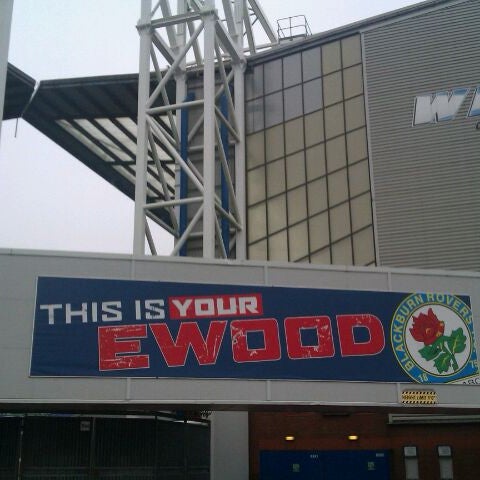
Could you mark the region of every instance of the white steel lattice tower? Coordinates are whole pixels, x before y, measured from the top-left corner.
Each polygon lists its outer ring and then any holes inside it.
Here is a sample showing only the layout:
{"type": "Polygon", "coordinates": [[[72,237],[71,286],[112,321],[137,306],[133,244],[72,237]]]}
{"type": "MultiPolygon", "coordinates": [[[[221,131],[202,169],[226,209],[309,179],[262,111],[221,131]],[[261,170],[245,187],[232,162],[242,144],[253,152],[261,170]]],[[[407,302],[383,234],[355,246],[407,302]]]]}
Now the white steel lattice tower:
{"type": "Polygon", "coordinates": [[[134,255],[144,255],[146,238],[152,254],[156,254],[155,242],[147,222],[147,217],[155,220],[175,236],[175,247],[170,255],[177,255],[184,251],[188,239],[202,239],[202,256],[243,259],[246,255],[245,224],[245,175],[244,92],[245,52],[255,53],[259,47],[255,42],[253,25],[260,26],[268,41],[262,48],[277,44],[277,38],[256,0],[221,0],[225,21],[220,19],[213,0],[177,0],[177,9],[174,15],[168,0],[161,0],[152,8],[152,0],[142,0],[141,17],[137,27],[140,35],[140,53],[138,101],[138,137],[137,146],[134,239],[134,255]],[[187,89],[187,74],[194,70],[202,79],[203,98],[190,98],[187,89]],[[164,193],[161,201],[147,202],[149,181],[152,181],[151,168],[155,173],[157,187],[164,193]],[[169,185],[165,171],[166,165],[175,165],[175,186],[169,185]],[[175,102],[171,103],[166,86],[175,80],[175,102]],[[190,128],[186,119],[190,109],[197,109],[196,120],[190,128]],[[160,209],[167,211],[169,222],[159,221],[154,212],[160,209]],[[201,165],[191,161],[190,152],[200,152],[202,157],[201,165]],[[201,144],[191,145],[191,140],[203,131],[201,144]],[[220,195],[218,184],[219,175],[221,179],[220,195]],[[161,63],[167,64],[167,68],[162,70],[161,63]],[[152,79],[151,66],[155,72],[152,79]],[[185,190],[185,181],[190,187],[185,190]]]}

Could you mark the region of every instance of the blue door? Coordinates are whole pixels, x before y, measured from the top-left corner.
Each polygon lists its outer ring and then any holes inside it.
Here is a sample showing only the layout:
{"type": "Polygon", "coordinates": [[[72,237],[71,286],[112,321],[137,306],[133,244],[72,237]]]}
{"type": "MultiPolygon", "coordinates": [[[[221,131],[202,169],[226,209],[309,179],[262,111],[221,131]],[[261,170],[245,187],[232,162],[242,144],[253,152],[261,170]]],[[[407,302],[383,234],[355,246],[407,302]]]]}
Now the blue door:
{"type": "Polygon", "coordinates": [[[308,480],[313,479],[324,480],[322,459],[319,452],[309,451],[262,451],[260,454],[260,480],[308,480]]]}
{"type": "Polygon", "coordinates": [[[291,451],[260,451],[260,480],[390,480],[389,452],[385,450],[359,450],[337,451],[291,451]]]}

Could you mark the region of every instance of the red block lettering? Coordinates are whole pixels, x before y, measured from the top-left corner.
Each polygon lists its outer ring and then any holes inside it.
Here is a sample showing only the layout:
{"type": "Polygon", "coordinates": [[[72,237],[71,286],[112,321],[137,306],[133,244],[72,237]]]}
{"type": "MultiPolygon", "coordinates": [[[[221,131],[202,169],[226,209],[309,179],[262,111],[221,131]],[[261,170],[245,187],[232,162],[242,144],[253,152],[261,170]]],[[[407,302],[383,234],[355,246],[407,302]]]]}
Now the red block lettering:
{"type": "Polygon", "coordinates": [[[330,318],[327,316],[309,316],[305,317],[287,317],[284,322],[288,356],[291,359],[301,359],[330,357],[334,356],[335,350],[332,334],[330,318]],[[302,330],[316,330],[317,342],[315,345],[303,345],[301,335],[302,330]]]}
{"type": "Polygon", "coordinates": [[[150,328],[161,351],[166,363],[169,367],[180,366],[184,366],[190,345],[200,365],[208,365],[216,363],[226,326],[227,321],[211,321],[206,339],[205,340],[196,322],[189,322],[181,323],[176,340],[173,339],[168,327],[165,323],[155,324],[150,324],[150,328]]]}
{"type": "Polygon", "coordinates": [[[124,326],[99,327],[98,330],[99,371],[110,370],[135,369],[142,368],[149,368],[149,355],[119,355],[129,353],[138,353],[142,350],[140,340],[134,338],[144,338],[148,335],[146,325],[122,325],[124,326]]]}
{"type": "Polygon", "coordinates": [[[231,322],[232,351],[234,360],[239,363],[250,362],[271,361],[280,360],[281,354],[278,327],[277,320],[273,318],[250,320],[235,320],[231,322]],[[248,343],[247,334],[260,331],[263,334],[264,348],[249,348],[248,343]]]}
{"type": "Polygon", "coordinates": [[[385,340],[383,326],[380,320],[376,316],[369,314],[358,314],[354,315],[340,315],[336,316],[342,357],[343,356],[356,356],[375,355],[381,352],[385,345],[385,340]],[[354,330],[358,328],[363,328],[367,330],[369,335],[369,340],[362,342],[356,342],[355,337],[354,330]]]}

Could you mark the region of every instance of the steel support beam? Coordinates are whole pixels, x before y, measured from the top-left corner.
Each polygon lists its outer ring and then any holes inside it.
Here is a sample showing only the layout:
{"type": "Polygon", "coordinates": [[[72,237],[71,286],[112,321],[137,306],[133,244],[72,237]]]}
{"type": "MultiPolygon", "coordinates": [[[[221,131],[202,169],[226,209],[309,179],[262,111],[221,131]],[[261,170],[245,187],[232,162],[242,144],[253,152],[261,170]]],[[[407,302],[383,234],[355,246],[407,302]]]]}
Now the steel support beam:
{"type": "MultiPolygon", "coordinates": [[[[209,259],[215,258],[215,220],[216,216],[215,205],[215,88],[215,17],[210,14],[203,17],[204,27],[204,76],[203,80],[204,88],[204,121],[203,125],[204,136],[203,172],[204,182],[204,204],[203,227],[203,257],[209,259]]],[[[214,7],[214,0],[206,0],[206,6],[211,8],[214,7]]]]}
{"type": "Polygon", "coordinates": [[[137,27],[140,34],[140,64],[136,177],[134,254],[144,255],[146,235],[152,254],[156,251],[154,240],[146,222],[158,208],[167,209],[176,241],[172,255],[185,254],[189,239],[202,239],[201,256],[212,260],[217,255],[224,258],[246,259],[245,216],[246,209],[244,105],[245,38],[248,42],[250,51],[256,52],[253,25],[262,25],[271,41],[273,32],[256,0],[221,0],[227,27],[219,17],[214,0],[177,0],[175,12],[168,0],[159,0],[152,12],[150,0],[142,0],[142,13],[137,27]],[[165,193],[157,201],[148,184],[151,174],[147,169],[148,157],[152,158],[157,171],[156,185],[160,184],[165,191],[168,187],[161,169],[166,153],[175,165],[175,194],[165,193]],[[198,71],[203,71],[203,98],[187,90],[187,55],[189,63],[193,57],[198,71]],[[166,86],[174,78],[176,85],[176,100],[169,99],[166,86]],[[150,56],[157,82],[150,95],[150,56]],[[216,194],[216,180],[222,178],[222,199],[216,194]],[[188,157],[201,154],[201,168],[188,157]],[[196,120],[191,126],[187,116],[195,109],[196,120]],[[247,4],[259,21],[250,22],[247,4]],[[233,144],[234,158],[230,158],[233,144]],[[153,18],[161,13],[163,18],[153,18]],[[203,50],[198,44],[203,41],[203,50]],[[161,64],[168,67],[163,71],[161,64]]]}
{"type": "Polygon", "coordinates": [[[137,142],[135,186],[134,232],[133,253],[136,255],[145,255],[146,216],[143,206],[146,201],[147,169],[148,151],[148,138],[147,115],[146,110],[149,97],[150,71],[150,58],[151,36],[150,28],[148,25],[151,19],[151,0],[142,0],[141,7],[141,15],[140,22],[143,26],[139,28],[140,40],[139,75],[138,100],[138,114],[137,125],[138,123],[137,142]]]}

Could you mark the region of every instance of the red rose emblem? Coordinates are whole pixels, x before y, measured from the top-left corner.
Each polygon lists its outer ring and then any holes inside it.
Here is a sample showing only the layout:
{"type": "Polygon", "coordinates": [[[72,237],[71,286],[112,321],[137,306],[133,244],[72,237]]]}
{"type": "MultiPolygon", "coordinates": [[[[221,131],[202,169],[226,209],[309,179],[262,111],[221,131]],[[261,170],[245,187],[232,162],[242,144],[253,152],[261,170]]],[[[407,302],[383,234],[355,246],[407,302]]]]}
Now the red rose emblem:
{"type": "Polygon", "coordinates": [[[418,342],[422,342],[426,345],[430,345],[438,338],[444,334],[445,325],[443,321],[439,321],[432,309],[430,308],[426,314],[420,313],[417,317],[413,316],[413,324],[410,330],[413,338],[418,342]]]}

